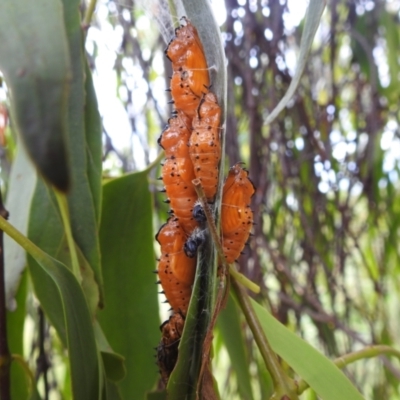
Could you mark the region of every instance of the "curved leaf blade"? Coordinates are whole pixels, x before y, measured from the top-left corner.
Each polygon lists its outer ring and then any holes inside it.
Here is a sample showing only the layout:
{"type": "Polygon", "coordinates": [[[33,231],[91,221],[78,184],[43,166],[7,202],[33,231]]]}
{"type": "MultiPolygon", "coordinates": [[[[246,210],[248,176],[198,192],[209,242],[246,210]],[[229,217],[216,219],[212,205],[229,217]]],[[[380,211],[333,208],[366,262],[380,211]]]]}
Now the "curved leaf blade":
{"type": "Polygon", "coordinates": [[[98,108],[98,104],[93,82],[92,75],[87,62],[85,62],[85,109],[84,113],[85,121],[86,151],[87,167],[87,174],[93,201],[96,220],[98,225],[100,224],[102,187],[102,131],[101,120],[98,108]]]}
{"type": "Polygon", "coordinates": [[[117,382],[121,380],[125,377],[126,373],[125,363],[125,359],[122,355],[115,353],[109,344],[100,326],[96,320],[94,325],[94,329],[96,341],[102,357],[102,360],[106,377],[110,381],[117,382]]]}
{"type": "MultiPolygon", "coordinates": [[[[47,287],[53,296],[46,299],[46,303],[42,304],[45,312],[48,305],[55,301],[58,309],[52,308],[61,315],[61,322],[68,348],[73,398],[77,400],[97,399],[100,394],[100,372],[98,355],[90,313],[82,290],[76,278],[67,267],[47,254],[24,236],[4,219],[0,217],[0,228],[23,247],[29,254],[28,260],[30,267],[30,271],[35,269],[41,271],[36,276],[42,275],[47,280],[34,282],[35,288],[39,284],[43,289],[43,284],[47,282],[47,287]]],[[[48,290],[42,290],[42,294],[48,295],[48,290]]]]}
{"type": "Polygon", "coordinates": [[[100,239],[104,279],[105,307],[98,314],[98,319],[104,333],[113,349],[124,356],[126,360],[126,378],[117,384],[123,398],[144,398],[146,392],[152,389],[157,379],[157,368],[154,363],[155,347],[160,341],[156,278],[151,272],[155,267],[155,263],[152,215],[152,201],[148,188],[147,174],[143,172],[132,174],[110,181],[104,185],[100,234],[100,239]]]}
{"type": "Polygon", "coordinates": [[[300,376],[325,400],[341,400],[346,399],[359,400],[363,400],[362,396],[338,367],[331,361],[298,336],[290,331],[273,317],[270,313],[260,305],[251,299],[252,304],[264,331],[274,351],[288,363],[293,369],[300,376]]]}
{"type": "Polygon", "coordinates": [[[308,55],[316,32],[320,22],[321,17],[326,5],[326,0],[310,0],[307,11],[305,25],[303,35],[301,39],[299,59],[295,74],[286,93],[275,108],[267,117],[264,123],[266,125],[271,124],[279,114],[286,106],[294,94],[298,86],[308,60],[308,55]]]}
{"type": "Polygon", "coordinates": [[[238,308],[233,300],[232,295],[230,295],[225,308],[221,312],[219,316],[217,326],[221,333],[231,361],[232,368],[236,372],[238,385],[238,389],[242,399],[252,400],[253,398],[249,368],[249,359],[246,354],[246,347],[239,317],[239,312],[238,308]]]}
{"type": "MultiPolygon", "coordinates": [[[[23,336],[26,313],[26,306],[28,275],[25,270],[21,278],[21,282],[16,297],[17,306],[15,310],[7,312],[7,336],[10,353],[13,354],[23,355],[23,336]]],[[[29,378],[26,373],[16,362],[13,362],[11,366],[11,398],[16,399],[27,399],[29,394],[29,378]]]]}
{"type": "MultiPolygon", "coordinates": [[[[77,400],[95,399],[99,398],[99,390],[100,386],[98,356],[90,313],[84,295],[80,286],[76,279],[70,270],[58,261],[46,255],[46,258],[31,260],[29,263],[31,269],[36,270],[36,276],[39,275],[37,270],[41,268],[42,276],[46,274],[47,282],[52,292],[56,296],[61,316],[64,320],[65,338],[66,338],[69,355],[73,398],[77,400]]],[[[48,301],[55,301],[55,296],[51,299],[47,298],[48,301]]],[[[35,280],[35,289],[39,283],[35,280]]],[[[46,310],[45,304],[42,304],[44,309],[46,310]]]]}
{"type": "Polygon", "coordinates": [[[102,299],[102,279],[100,255],[100,248],[98,238],[99,207],[101,198],[101,178],[102,162],[101,157],[102,147],[102,140],[96,99],[91,78],[91,73],[87,67],[83,47],[83,35],[79,10],[80,0],[63,0],[64,8],[64,17],[69,49],[71,56],[71,65],[73,76],[68,101],[67,115],[68,121],[68,144],[70,152],[71,166],[71,189],[68,194],[68,203],[73,237],[94,272],[95,278],[100,290],[100,304],[102,299]]]}
{"type": "Polygon", "coordinates": [[[46,179],[60,190],[65,191],[69,188],[70,176],[68,157],[65,141],[66,129],[66,103],[70,73],[70,61],[63,19],[63,10],[60,1],[42,0],[32,2],[28,0],[3,0],[0,15],[0,68],[3,72],[11,93],[12,115],[16,126],[23,139],[29,155],[40,172],[46,179]]]}

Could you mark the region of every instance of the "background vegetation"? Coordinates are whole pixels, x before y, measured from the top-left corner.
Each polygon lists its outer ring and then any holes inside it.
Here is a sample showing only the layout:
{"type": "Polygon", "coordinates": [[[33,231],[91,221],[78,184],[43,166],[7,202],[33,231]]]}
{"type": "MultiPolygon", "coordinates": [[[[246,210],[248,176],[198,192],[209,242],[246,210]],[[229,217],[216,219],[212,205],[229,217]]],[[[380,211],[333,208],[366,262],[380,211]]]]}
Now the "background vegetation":
{"type": "MultiPolygon", "coordinates": [[[[284,371],[297,380],[304,378],[322,398],[343,399],[341,385],[303,344],[286,335],[294,332],[331,359],[377,344],[400,348],[399,331],[400,200],[399,183],[400,136],[399,119],[400,1],[330,0],[325,9],[299,87],[290,102],[271,124],[265,124],[268,115],[285,95],[299,62],[300,39],[306,27],[298,8],[288,1],[225,0],[226,18],[221,27],[227,61],[226,168],[239,160],[245,161],[257,190],[252,203],[256,223],[249,247],[239,261],[239,270],[262,288],[253,298],[276,318],[260,317],[272,346],[281,357],[284,371]],[[312,371],[318,373],[319,384],[309,378],[312,371]],[[280,331],[276,319],[289,329],[280,331]]],[[[11,353],[21,355],[26,362],[12,362],[11,398],[89,398],[140,398],[160,387],[153,356],[159,338],[159,323],[166,318],[165,308],[160,311],[152,272],[155,268],[153,235],[168,216],[163,194],[158,194],[157,167],[146,169],[160,151],[156,141],[171,113],[168,93],[170,66],[162,52],[171,34],[165,3],[134,4],[132,0],[99,2],[86,38],[86,55],[82,49],[88,5],[78,2],[41,0],[31,11],[42,22],[41,41],[59,49],[58,59],[38,46],[51,71],[58,70],[50,90],[23,92],[32,104],[37,104],[36,115],[42,110],[59,102],[61,111],[67,98],[67,125],[58,130],[70,156],[72,187],[65,200],[37,177],[16,137],[16,131],[33,126],[11,71],[30,77],[19,65],[36,60],[26,49],[38,40],[23,24],[18,27],[19,45],[4,40],[10,33],[1,29],[0,67],[5,77],[0,92],[1,173],[11,222],[54,260],[27,245],[29,274],[24,271],[25,257],[13,243],[6,241],[6,278],[8,341],[11,353]],[[71,70],[73,79],[68,97],[62,90],[71,70]],[[43,27],[48,18],[54,22],[46,34],[43,27]],[[3,62],[14,54],[15,64],[3,62]],[[56,35],[54,26],[66,28],[56,35]],[[30,385],[27,370],[33,371],[30,385]]],[[[229,301],[214,330],[214,370],[222,399],[262,399],[272,395],[272,382],[252,335],[235,302],[229,301]]],[[[366,399],[399,399],[400,362],[386,355],[370,358],[389,349],[382,347],[344,368],[345,373],[366,399]]],[[[54,128],[44,117],[39,136],[28,147],[47,178],[63,189],[69,182],[58,178],[65,173],[39,163],[54,150],[54,128]]],[[[12,14],[0,18],[0,23],[8,25],[12,14]]],[[[301,398],[318,398],[310,389],[301,398]]]]}

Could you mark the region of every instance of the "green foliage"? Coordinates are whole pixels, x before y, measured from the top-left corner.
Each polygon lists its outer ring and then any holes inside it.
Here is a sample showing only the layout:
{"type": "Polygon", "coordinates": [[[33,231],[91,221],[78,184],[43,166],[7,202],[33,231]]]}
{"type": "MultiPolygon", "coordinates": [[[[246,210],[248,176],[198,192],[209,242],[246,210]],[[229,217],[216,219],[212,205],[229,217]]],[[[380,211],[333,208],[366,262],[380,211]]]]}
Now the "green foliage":
{"type": "Polygon", "coordinates": [[[232,367],[237,376],[237,386],[242,399],[250,400],[254,398],[251,386],[251,380],[249,368],[249,358],[247,353],[246,355],[246,346],[239,316],[239,309],[233,301],[231,295],[227,302],[226,308],[222,311],[218,319],[218,324],[217,326],[221,333],[222,339],[227,349],[232,365],[232,367]]]}
{"type": "Polygon", "coordinates": [[[100,238],[105,289],[105,307],[98,315],[100,324],[111,346],[125,358],[126,376],[118,385],[122,398],[129,398],[133,392],[139,398],[144,398],[144,394],[152,389],[157,379],[157,371],[154,348],[159,342],[159,324],[156,277],[151,273],[155,268],[155,258],[153,245],[151,196],[148,190],[147,174],[144,172],[127,175],[110,181],[103,186],[102,220],[100,230],[100,238]]]}
{"type": "MultiPolygon", "coordinates": [[[[25,303],[27,291],[27,272],[25,272],[22,277],[16,298],[17,303],[19,304],[18,309],[14,312],[8,312],[7,319],[7,328],[8,342],[11,354],[23,354],[23,328],[25,320],[26,310],[25,303]]],[[[29,393],[28,392],[29,376],[26,375],[24,370],[14,361],[11,368],[11,388],[12,390],[11,395],[13,399],[26,399],[29,393]]]]}
{"type": "Polygon", "coordinates": [[[253,302],[254,309],[260,320],[262,326],[275,352],[285,360],[296,372],[300,376],[324,399],[329,400],[352,399],[363,400],[362,396],[343,373],[330,361],[296,335],[282,325],[274,318],[261,306],[257,303],[253,302]]]}
{"type": "Polygon", "coordinates": [[[8,85],[12,91],[12,110],[16,126],[27,148],[29,154],[41,174],[53,184],[61,190],[66,191],[70,183],[70,174],[66,144],[66,120],[65,116],[68,85],[71,78],[70,61],[65,26],[63,22],[63,9],[60,1],[41,0],[33,3],[28,0],[11,1],[7,0],[3,3],[0,19],[0,40],[2,44],[0,51],[0,67],[4,74],[8,85]]]}

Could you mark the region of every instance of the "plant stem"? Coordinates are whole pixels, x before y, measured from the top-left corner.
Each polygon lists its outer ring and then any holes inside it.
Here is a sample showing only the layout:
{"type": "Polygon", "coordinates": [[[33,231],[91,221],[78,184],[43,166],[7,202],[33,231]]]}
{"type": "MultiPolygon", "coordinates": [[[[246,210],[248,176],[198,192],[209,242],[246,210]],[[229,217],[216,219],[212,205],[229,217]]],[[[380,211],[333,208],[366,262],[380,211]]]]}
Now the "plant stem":
{"type": "MultiPolygon", "coordinates": [[[[0,230],[0,400],[10,400],[10,377],[11,357],[8,345],[6,313],[5,279],[4,255],[3,236],[3,230],[0,230]]],[[[8,213],[3,204],[1,191],[0,194],[0,215],[4,218],[8,218],[8,213]]]]}
{"type": "Polygon", "coordinates": [[[247,322],[253,334],[254,338],[273,381],[275,392],[271,399],[281,400],[282,399],[293,400],[298,399],[295,383],[286,375],[281,366],[276,355],[273,351],[267,339],[246,293],[243,287],[238,282],[233,279],[231,284],[239,304],[245,316],[247,322]]]}
{"type": "Polygon", "coordinates": [[[142,171],[145,172],[149,172],[154,168],[158,166],[165,156],[165,152],[163,151],[161,151],[153,162],[152,162],[142,171]]]}
{"type": "Polygon", "coordinates": [[[231,277],[241,284],[246,288],[257,294],[260,293],[260,286],[259,286],[253,282],[244,275],[236,270],[235,266],[230,264],[229,266],[229,270],[231,277]]]}
{"type": "Polygon", "coordinates": [[[58,202],[61,215],[63,221],[64,229],[66,236],[70,253],[71,259],[72,271],[76,278],[77,278],[78,282],[82,282],[82,280],[76,248],[72,233],[69,216],[68,203],[65,195],[55,190],[55,194],[58,202]]]}
{"type": "Polygon", "coordinates": [[[83,25],[86,29],[87,28],[90,26],[93,14],[96,6],[97,0],[90,0],[83,20],[83,25]]]}
{"type": "MultiPolygon", "coordinates": [[[[370,346],[355,352],[350,353],[342,356],[338,358],[333,361],[335,365],[339,368],[343,368],[348,365],[354,362],[362,359],[376,357],[382,355],[390,355],[396,357],[400,360],[400,351],[393,348],[389,346],[381,345],[373,345],[375,346],[370,346]]],[[[298,394],[304,393],[303,392],[310,387],[304,380],[300,380],[298,384],[298,394]]]]}
{"type": "Polygon", "coordinates": [[[37,381],[40,376],[43,375],[44,391],[44,400],[48,400],[49,396],[48,370],[50,366],[45,348],[46,335],[46,331],[45,326],[46,325],[45,318],[42,308],[39,305],[38,309],[39,319],[39,354],[36,360],[37,369],[36,372],[37,381]]]}
{"type": "Polygon", "coordinates": [[[41,262],[46,264],[49,257],[44,251],[37,246],[25,236],[5,219],[0,215],[0,230],[2,230],[9,236],[14,240],[28,253],[33,257],[36,261],[41,262]]]}

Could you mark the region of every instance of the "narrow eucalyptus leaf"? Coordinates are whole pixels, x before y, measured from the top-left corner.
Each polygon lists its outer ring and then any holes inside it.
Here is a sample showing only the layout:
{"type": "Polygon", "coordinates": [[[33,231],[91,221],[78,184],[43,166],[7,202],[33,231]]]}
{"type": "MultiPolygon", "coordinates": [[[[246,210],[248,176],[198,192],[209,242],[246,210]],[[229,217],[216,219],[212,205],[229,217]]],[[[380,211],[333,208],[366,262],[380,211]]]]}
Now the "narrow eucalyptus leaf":
{"type": "Polygon", "coordinates": [[[70,184],[70,174],[66,142],[66,104],[70,77],[70,61],[63,19],[63,10],[61,2],[52,0],[39,0],[34,2],[27,0],[2,0],[0,18],[0,68],[9,87],[13,121],[26,146],[28,154],[41,174],[52,184],[61,191],[67,191],[70,184]]]}
{"type": "Polygon", "coordinates": [[[102,299],[102,279],[98,233],[99,212],[101,193],[101,131],[97,108],[97,104],[90,72],[87,68],[86,61],[84,56],[83,37],[79,8],[80,0],[63,0],[64,8],[64,20],[71,59],[71,68],[73,76],[68,102],[67,112],[68,126],[68,143],[70,151],[71,165],[71,189],[68,195],[68,203],[73,237],[94,272],[94,276],[100,291],[100,304],[102,299]]]}
{"type": "Polygon", "coordinates": [[[331,361],[294,333],[292,332],[279,322],[265,309],[260,305],[251,299],[252,304],[267,338],[269,341],[273,350],[289,364],[293,370],[307,382],[317,393],[323,400],[341,400],[346,399],[359,400],[363,400],[363,397],[339,368],[331,361]]]}
{"type": "Polygon", "coordinates": [[[64,320],[64,328],[68,349],[73,398],[79,400],[95,399],[99,398],[99,368],[97,350],[91,318],[82,289],[70,270],[65,266],[49,256],[44,258],[35,260],[37,264],[31,264],[31,268],[40,268],[45,276],[48,278],[45,282],[35,282],[35,288],[47,281],[48,287],[52,287],[54,298],[52,299],[48,298],[48,301],[57,301],[60,305],[61,316],[64,320]]]}
{"type": "Polygon", "coordinates": [[[147,173],[133,173],[104,184],[100,233],[100,239],[104,277],[105,307],[98,314],[99,323],[112,349],[125,357],[126,378],[117,383],[123,398],[144,398],[146,392],[154,388],[158,375],[154,354],[154,348],[160,340],[156,280],[151,271],[155,269],[154,241],[152,219],[152,201],[148,187],[147,173]]]}
{"type": "Polygon", "coordinates": [[[326,0],[310,0],[307,11],[303,35],[301,41],[299,58],[295,74],[285,95],[284,96],[275,108],[268,116],[265,121],[265,125],[271,124],[273,121],[286,106],[292,97],[298,86],[308,60],[308,55],[316,32],[320,22],[321,17],[326,5],[326,0]]]}

